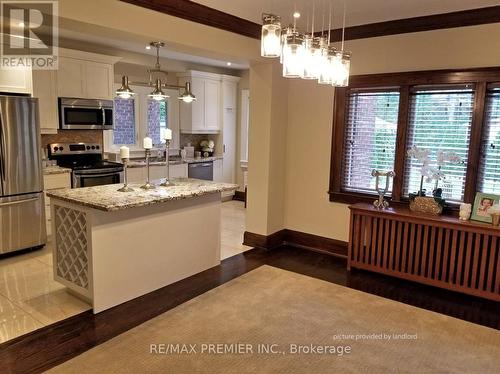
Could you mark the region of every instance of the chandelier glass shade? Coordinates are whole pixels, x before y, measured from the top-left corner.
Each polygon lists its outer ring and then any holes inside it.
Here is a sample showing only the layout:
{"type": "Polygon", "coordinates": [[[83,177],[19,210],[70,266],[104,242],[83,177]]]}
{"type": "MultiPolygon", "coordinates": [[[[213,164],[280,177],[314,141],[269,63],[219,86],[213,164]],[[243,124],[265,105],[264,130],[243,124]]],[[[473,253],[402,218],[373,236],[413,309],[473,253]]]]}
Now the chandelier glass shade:
{"type": "Polygon", "coordinates": [[[345,8],[344,3],[344,16],[342,32],[342,47],[339,51],[332,45],[330,37],[332,8],[330,5],[330,23],[327,34],[323,31],[319,33],[314,33],[314,17],[315,9],[313,0],[313,27],[305,34],[300,33],[296,26],[296,20],[300,17],[300,13],[295,10],[293,24],[285,28],[281,27],[281,17],[266,13],[262,17],[261,57],[270,58],[279,58],[283,66],[283,78],[300,78],[310,80],[316,79],[319,84],[326,85],[332,85],[336,87],[344,87],[348,85],[349,81],[351,54],[344,50],[345,8]]]}
{"type": "Polygon", "coordinates": [[[156,81],[155,87],[154,90],[147,96],[156,101],[165,101],[168,97],[169,99],[169,95],[166,95],[162,90],[162,84],[160,79],[158,78],[156,81]]]}
{"type": "Polygon", "coordinates": [[[263,19],[263,23],[261,35],[261,56],[269,58],[279,57],[281,53],[281,31],[282,33],[280,18],[281,17],[269,14],[264,14],[262,18],[263,19]]]}
{"type": "Polygon", "coordinates": [[[304,74],[305,45],[303,35],[302,35],[296,33],[291,35],[287,36],[287,41],[284,47],[283,52],[283,77],[290,78],[301,78],[304,74]]]}
{"type": "Polygon", "coordinates": [[[177,98],[180,100],[181,100],[186,103],[190,103],[197,100],[196,99],[195,95],[191,92],[191,86],[190,82],[186,82],[185,89],[184,87],[184,92],[177,98]]]}

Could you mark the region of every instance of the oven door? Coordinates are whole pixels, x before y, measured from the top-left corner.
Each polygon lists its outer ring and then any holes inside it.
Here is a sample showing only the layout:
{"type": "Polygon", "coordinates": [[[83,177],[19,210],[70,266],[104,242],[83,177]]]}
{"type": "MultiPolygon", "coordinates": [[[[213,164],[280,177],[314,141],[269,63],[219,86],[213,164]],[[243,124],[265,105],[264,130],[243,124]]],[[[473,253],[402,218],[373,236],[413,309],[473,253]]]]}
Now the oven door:
{"type": "Polygon", "coordinates": [[[89,187],[102,185],[115,184],[123,182],[123,171],[110,171],[87,170],[83,171],[73,171],[72,188],[89,187]]]}
{"type": "Polygon", "coordinates": [[[60,128],[69,130],[76,129],[91,129],[108,130],[113,128],[113,102],[109,100],[98,100],[76,99],[60,98],[59,101],[60,128]]]}

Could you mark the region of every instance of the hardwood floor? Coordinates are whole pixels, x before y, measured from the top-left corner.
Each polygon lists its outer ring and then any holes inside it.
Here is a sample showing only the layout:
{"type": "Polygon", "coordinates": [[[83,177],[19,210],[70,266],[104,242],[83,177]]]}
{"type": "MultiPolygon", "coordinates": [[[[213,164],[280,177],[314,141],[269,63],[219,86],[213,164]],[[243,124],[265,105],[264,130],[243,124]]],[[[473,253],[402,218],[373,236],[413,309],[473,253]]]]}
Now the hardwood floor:
{"type": "Polygon", "coordinates": [[[500,307],[498,303],[381,275],[360,271],[347,273],[345,260],[327,255],[292,247],[284,246],[271,251],[254,249],[224,260],[221,265],[96,315],[89,311],[17,338],[0,345],[0,373],[30,373],[41,372],[67,360],[207,291],[258,267],[266,264],[378,295],[494,328],[500,329],[500,307]]]}

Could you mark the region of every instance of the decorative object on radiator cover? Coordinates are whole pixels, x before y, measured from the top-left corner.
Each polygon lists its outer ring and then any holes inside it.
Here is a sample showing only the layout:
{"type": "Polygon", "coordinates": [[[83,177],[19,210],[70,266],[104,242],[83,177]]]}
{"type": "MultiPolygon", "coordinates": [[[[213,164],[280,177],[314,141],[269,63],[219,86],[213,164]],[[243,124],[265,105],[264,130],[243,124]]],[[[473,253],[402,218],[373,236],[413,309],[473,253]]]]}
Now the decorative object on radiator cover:
{"type": "Polygon", "coordinates": [[[471,219],[474,220],[489,223],[493,223],[495,227],[498,225],[498,218],[494,216],[500,215],[500,195],[485,193],[478,192],[476,195],[472,211],[471,219]],[[495,226],[494,219],[497,224],[495,226]]]}
{"type": "Polygon", "coordinates": [[[422,163],[421,174],[420,187],[418,192],[409,194],[410,202],[410,210],[417,212],[438,215],[442,213],[445,201],[442,197],[442,189],[438,187],[440,180],[446,179],[442,169],[446,162],[456,164],[463,163],[462,158],[455,152],[446,152],[439,150],[436,154],[436,166],[431,166],[431,160],[430,158],[431,150],[414,146],[407,152],[409,157],[415,158],[422,163]],[[423,187],[424,179],[428,182],[435,181],[434,189],[431,196],[426,196],[426,191],[423,187]]]}
{"type": "Polygon", "coordinates": [[[373,169],[371,173],[372,177],[376,177],[376,185],[375,189],[379,195],[378,200],[375,200],[373,204],[377,209],[385,209],[389,207],[389,203],[383,199],[388,190],[390,181],[389,178],[393,178],[396,174],[392,171],[383,172],[373,169]],[[380,189],[379,185],[379,181],[380,177],[385,177],[385,187],[380,189]]]}
{"type": "Polygon", "coordinates": [[[469,220],[471,213],[472,209],[472,205],[467,203],[461,203],[460,205],[459,218],[460,220],[465,221],[469,220]]]}

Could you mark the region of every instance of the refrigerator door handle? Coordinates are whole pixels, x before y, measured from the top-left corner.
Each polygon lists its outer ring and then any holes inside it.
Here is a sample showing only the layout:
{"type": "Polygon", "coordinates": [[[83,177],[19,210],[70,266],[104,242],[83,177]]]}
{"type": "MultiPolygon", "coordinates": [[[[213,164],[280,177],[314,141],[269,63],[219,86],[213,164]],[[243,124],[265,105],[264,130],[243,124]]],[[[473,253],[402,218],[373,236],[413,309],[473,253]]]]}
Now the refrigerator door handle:
{"type": "Polygon", "coordinates": [[[1,112],[0,113],[0,182],[5,181],[5,156],[4,152],[5,146],[2,127],[3,129],[3,122],[2,118],[3,116],[1,112]]]}
{"type": "Polygon", "coordinates": [[[10,206],[13,205],[25,203],[39,200],[39,197],[35,197],[37,198],[31,198],[23,200],[18,200],[9,202],[1,203],[0,202],[0,207],[10,206]]]}

